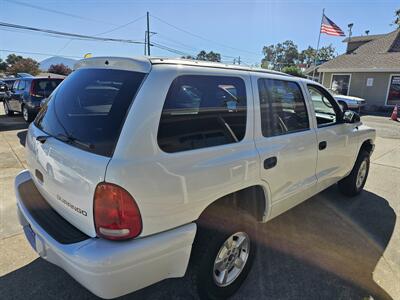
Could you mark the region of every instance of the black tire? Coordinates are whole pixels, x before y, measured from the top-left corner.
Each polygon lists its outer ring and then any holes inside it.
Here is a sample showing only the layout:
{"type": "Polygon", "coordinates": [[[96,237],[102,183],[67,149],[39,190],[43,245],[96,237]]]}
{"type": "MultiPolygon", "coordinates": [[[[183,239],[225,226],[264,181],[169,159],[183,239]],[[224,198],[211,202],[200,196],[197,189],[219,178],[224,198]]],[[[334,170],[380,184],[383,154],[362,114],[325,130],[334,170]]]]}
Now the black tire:
{"type": "Polygon", "coordinates": [[[13,116],[14,114],[14,112],[8,108],[8,105],[6,100],[3,100],[3,104],[5,113],[7,116],[13,116]]]}
{"type": "Polygon", "coordinates": [[[212,208],[207,213],[199,219],[196,237],[193,247],[190,263],[189,272],[193,285],[196,289],[201,299],[225,299],[233,295],[240,287],[247,277],[253,263],[256,253],[256,232],[257,224],[253,217],[249,215],[245,212],[234,209],[227,209],[227,207],[212,208]],[[249,239],[249,250],[237,249],[238,253],[249,253],[241,271],[237,276],[228,286],[219,286],[214,278],[214,274],[219,275],[219,271],[214,271],[214,263],[219,251],[227,239],[233,235],[233,240],[239,234],[246,233],[249,239]]]}
{"type": "Polygon", "coordinates": [[[368,176],[369,171],[370,159],[370,153],[362,149],[359,154],[351,172],[348,176],[338,182],[339,189],[344,195],[352,197],[358,195],[363,189],[368,176]],[[357,184],[357,181],[360,168],[365,160],[366,166],[366,170],[365,175],[361,183],[362,184],[357,184]]]}
{"type": "Polygon", "coordinates": [[[24,120],[28,123],[32,122],[34,118],[34,116],[32,112],[33,111],[30,111],[28,107],[24,106],[22,106],[22,113],[24,120]]]}

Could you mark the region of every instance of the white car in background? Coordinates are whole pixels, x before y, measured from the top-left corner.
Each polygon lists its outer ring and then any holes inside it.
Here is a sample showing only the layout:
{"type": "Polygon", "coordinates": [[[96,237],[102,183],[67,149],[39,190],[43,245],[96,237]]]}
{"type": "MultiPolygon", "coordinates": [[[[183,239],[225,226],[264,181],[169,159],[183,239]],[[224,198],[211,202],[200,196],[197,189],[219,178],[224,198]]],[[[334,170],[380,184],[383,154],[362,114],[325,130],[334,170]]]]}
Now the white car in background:
{"type": "Polygon", "coordinates": [[[341,105],[344,110],[348,109],[360,111],[361,109],[366,103],[365,99],[363,99],[358,97],[343,95],[339,94],[335,91],[331,89],[329,89],[329,90],[334,97],[337,102],[341,105]]]}

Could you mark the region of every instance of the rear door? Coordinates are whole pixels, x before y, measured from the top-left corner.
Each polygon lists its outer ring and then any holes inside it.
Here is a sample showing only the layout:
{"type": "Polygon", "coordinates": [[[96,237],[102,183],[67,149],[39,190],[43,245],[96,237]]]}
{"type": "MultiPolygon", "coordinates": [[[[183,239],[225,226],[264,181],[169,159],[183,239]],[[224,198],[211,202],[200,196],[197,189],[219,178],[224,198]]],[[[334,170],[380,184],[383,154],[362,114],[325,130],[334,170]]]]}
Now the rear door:
{"type": "Polygon", "coordinates": [[[20,92],[19,88],[20,84],[22,87],[23,83],[23,80],[16,80],[13,85],[11,90],[9,100],[8,98],[9,109],[15,111],[19,111],[19,98],[21,93],[20,92]]]}
{"type": "Polygon", "coordinates": [[[50,205],[62,216],[68,221],[83,232],[90,236],[96,236],[93,214],[93,202],[94,192],[97,184],[103,181],[107,165],[114,151],[125,116],[144,77],[144,73],[107,69],[87,69],[77,70],[65,80],[48,102],[39,113],[34,123],[30,126],[27,138],[27,160],[30,172],[38,189],[50,205]]]}
{"type": "Polygon", "coordinates": [[[261,178],[269,184],[272,206],[270,217],[274,217],[308,198],[312,194],[316,184],[315,167],[316,169],[317,144],[315,132],[312,128],[310,120],[310,114],[301,85],[289,78],[280,76],[272,78],[253,78],[253,90],[258,91],[255,95],[257,109],[255,113],[256,124],[255,129],[255,142],[261,158],[261,178]]]}

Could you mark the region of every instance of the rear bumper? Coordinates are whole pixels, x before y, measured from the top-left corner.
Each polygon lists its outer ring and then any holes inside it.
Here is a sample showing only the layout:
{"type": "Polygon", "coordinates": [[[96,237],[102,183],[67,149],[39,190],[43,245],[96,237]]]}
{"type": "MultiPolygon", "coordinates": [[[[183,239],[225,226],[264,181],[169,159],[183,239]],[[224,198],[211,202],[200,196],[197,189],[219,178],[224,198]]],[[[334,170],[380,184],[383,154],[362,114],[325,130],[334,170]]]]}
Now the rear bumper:
{"type": "Polygon", "coordinates": [[[93,293],[102,298],[114,298],[137,290],[167,278],[180,277],[184,276],[187,267],[197,226],[193,223],[171,230],[151,236],[123,242],[115,242],[97,238],[91,238],[72,244],[61,244],[54,239],[36,222],[22,202],[18,186],[31,179],[29,171],[23,171],[15,178],[15,187],[19,219],[28,240],[37,253],[44,259],[62,268],[76,280],[93,293]]]}

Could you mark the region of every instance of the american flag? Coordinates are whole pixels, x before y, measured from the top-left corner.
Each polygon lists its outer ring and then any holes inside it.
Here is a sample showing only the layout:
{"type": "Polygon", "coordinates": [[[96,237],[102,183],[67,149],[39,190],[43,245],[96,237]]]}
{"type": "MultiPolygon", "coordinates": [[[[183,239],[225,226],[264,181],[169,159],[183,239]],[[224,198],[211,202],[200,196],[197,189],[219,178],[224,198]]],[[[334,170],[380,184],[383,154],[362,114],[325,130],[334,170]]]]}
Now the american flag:
{"type": "Polygon", "coordinates": [[[328,35],[337,36],[345,36],[344,32],[332,21],[327,17],[324,15],[323,14],[321,29],[321,33],[324,33],[328,35]]]}

